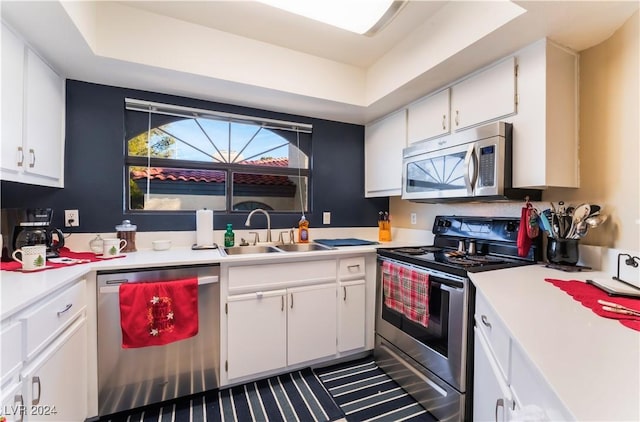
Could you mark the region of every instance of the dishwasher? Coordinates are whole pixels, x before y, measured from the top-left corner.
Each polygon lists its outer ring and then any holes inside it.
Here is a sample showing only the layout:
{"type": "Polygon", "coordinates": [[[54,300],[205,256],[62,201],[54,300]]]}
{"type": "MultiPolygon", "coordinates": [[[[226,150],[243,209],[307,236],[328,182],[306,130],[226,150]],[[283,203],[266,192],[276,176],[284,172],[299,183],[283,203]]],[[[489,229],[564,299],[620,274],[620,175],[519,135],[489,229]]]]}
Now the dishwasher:
{"type": "Polygon", "coordinates": [[[98,362],[98,414],[103,416],[134,408],[177,398],[217,388],[219,384],[220,289],[219,285],[220,265],[202,265],[197,266],[163,267],[137,270],[101,271],[97,272],[97,330],[98,362]],[[119,302],[119,287],[122,283],[168,281],[194,277],[198,278],[198,335],[166,345],[123,349],[119,302]]]}

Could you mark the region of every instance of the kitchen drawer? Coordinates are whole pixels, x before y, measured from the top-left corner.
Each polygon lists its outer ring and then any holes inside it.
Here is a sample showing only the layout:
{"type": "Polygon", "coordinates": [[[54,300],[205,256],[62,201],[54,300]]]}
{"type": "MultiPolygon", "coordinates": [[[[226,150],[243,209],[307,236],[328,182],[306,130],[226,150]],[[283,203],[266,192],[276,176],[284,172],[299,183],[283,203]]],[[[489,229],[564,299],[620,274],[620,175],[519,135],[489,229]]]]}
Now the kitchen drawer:
{"type": "Polygon", "coordinates": [[[319,261],[305,261],[267,264],[232,267],[229,268],[229,291],[235,293],[254,291],[261,291],[269,288],[273,289],[286,287],[321,283],[322,282],[335,281],[336,277],[336,260],[321,260],[319,261]]]}
{"type": "Polygon", "coordinates": [[[25,360],[29,360],[66,328],[86,308],[86,282],[82,280],[51,299],[46,301],[22,318],[25,341],[25,346],[24,354],[25,360]]]}
{"type": "Polygon", "coordinates": [[[479,292],[476,297],[476,304],[475,319],[476,325],[488,341],[504,377],[509,382],[510,380],[510,356],[511,342],[510,335],[500,319],[495,313],[493,309],[482,295],[479,292]]]}
{"type": "Polygon", "coordinates": [[[22,325],[18,322],[13,322],[2,329],[0,333],[0,344],[1,348],[0,363],[2,372],[0,382],[0,386],[4,386],[12,377],[18,373],[21,367],[22,359],[22,325]]]}
{"type": "Polygon", "coordinates": [[[357,277],[363,277],[365,273],[365,258],[362,256],[358,257],[346,258],[339,260],[339,278],[341,279],[357,277]]]}

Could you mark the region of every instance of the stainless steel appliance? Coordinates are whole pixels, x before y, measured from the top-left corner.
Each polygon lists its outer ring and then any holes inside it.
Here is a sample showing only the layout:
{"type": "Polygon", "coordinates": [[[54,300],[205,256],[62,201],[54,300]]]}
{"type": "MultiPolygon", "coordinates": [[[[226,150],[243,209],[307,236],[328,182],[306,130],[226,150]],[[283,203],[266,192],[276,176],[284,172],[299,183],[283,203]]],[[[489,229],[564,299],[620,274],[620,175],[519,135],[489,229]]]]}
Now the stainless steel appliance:
{"type": "Polygon", "coordinates": [[[540,259],[540,243],[537,238],[526,257],[519,258],[517,252],[517,236],[520,219],[444,216],[437,216],[433,224],[434,244],[422,247],[378,249],[378,274],[376,304],[376,339],[374,353],[378,365],[384,370],[439,420],[444,421],[472,420],[473,332],[472,328],[475,297],[475,291],[467,273],[533,264],[540,259]],[[383,290],[382,269],[385,261],[429,276],[428,306],[429,312],[428,324],[418,324],[404,314],[387,305],[385,288],[383,290]]]}
{"type": "Polygon", "coordinates": [[[155,268],[138,271],[97,272],[97,287],[98,385],[99,389],[98,414],[102,416],[142,406],[217,388],[219,384],[219,265],[155,268]],[[131,282],[171,281],[195,276],[199,279],[198,294],[199,333],[193,337],[165,345],[130,349],[123,349],[120,321],[119,296],[119,284],[131,282]]]}
{"type": "Polygon", "coordinates": [[[8,208],[1,210],[2,256],[2,261],[12,261],[11,255],[14,251],[24,246],[43,245],[47,246],[47,258],[59,257],[58,250],[64,246],[64,233],[59,229],[50,227],[54,211],[50,208],[8,208]]]}
{"type": "Polygon", "coordinates": [[[418,202],[432,202],[474,200],[490,200],[514,198],[523,200],[527,195],[532,200],[541,200],[541,191],[533,189],[512,189],[512,166],[513,128],[510,123],[496,122],[487,125],[454,133],[448,136],[415,144],[403,150],[402,198],[418,202]]]}

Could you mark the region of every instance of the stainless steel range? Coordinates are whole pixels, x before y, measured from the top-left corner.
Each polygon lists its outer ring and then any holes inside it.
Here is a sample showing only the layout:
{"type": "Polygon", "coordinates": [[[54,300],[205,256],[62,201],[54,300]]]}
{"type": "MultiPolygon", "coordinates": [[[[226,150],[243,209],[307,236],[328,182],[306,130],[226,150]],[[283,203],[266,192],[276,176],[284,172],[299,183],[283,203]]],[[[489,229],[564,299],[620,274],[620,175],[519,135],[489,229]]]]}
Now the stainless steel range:
{"type": "Polygon", "coordinates": [[[378,249],[378,265],[375,357],[377,364],[437,418],[443,421],[472,420],[473,352],[473,322],[475,291],[467,273],[534,264],[540,260],[540,243],[535,239],[526,257],[519,257],[517,246],[519,219],[446,216],[437,216],[433,224],[434,244],[420,247],[378,249]]]}

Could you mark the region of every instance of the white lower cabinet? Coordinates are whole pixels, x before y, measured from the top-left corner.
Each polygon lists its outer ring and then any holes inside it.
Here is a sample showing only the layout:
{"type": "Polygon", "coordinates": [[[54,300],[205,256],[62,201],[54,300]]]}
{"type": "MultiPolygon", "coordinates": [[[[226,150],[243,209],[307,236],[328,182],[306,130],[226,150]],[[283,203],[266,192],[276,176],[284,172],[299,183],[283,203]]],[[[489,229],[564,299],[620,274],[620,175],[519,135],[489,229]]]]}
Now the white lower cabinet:
{"type": "Polygon", "coordinates": [[[287,360],[288,366],[328,356],[333,356],[336,352],[336,323],[337,319],[336,304],[336,287],[335,283],[287,289],[288,301],[288,339],[287,360]]]}
{"type": "Polygon", "coordinates": [[[228,352],[227,367],[228,378],[232,379],[286,367],[287,334],[286,327],[287,316],[286,312],[286,289],[260,293],[253,293],[227,297],[227,348],[228,352]]]}
{"type": "Polygon", "coordinates": [[[26,413],[25,421],[83,421],[87,415],[87,324],[86,319],[83,315],[50,346],[22,371],[22,388],[26,413]]]}
{"type": "Polygon", "coordinates": [[[473,421],[510,421],[511,411],[515,405],[512,395],[506,380],[499,368],[496,360],[487,341],[478,328],[474,329],[474,385],[473,408],[473,421]]]}
{"type": "Polygon", "coordinates": [[[338,351],[342,352],[365,347],[365,326],[366,288],[365,279],[353,281],[341,283],[338,292],[338,312],[340,324],[338,326],[338,351]]]}
{"type": "Polygon", "coordinates": [[[245,376],[274,370],[328,356],[333,356],[336,352],[336,286],[332,283],[241,295],[228,297],[227,320],[227,344],[228,356],[227,371],[229,380],[245,376]]]}
{"type": "Polygon", "coordinates": [[[478,292],[476,299],[476,306],[474,336],[474,375],[473,398],[473,421],[482,421],[541,420],[560,421],[575,420],[565,407],[541,374],[529,360],[524,350],[511,336],[506,327],[485,298],[478,292]]]}
{"type": "Polygon", "coordinates": [[[86,280],[80,279],[71,285],[12,315],[7,316],[2,322],[1,339],[2,343],[1,406],[0,415],[11,421],[62,421],[69,422],[84,421],[88,415],[88,342],[86,280]]]}
{"type": "Polygon", "coordinates": [[[16,422],[24,420],[24,407],[25,403],[22,391],[22,383],[11,383],[8,385],[1,387],[2,395],[0,399],[2,407],[0,410],[0,416],[5,417],[7,422],[16,422]]]}
{"type": "Polygon", "coordinates": [[[364,351],[373,333],[373,302],[375,291],[375,271],[365,271],[367,259],[375,266],[375,258],[363,254],[330,259],[299,259],[285,263],[269,262],[252,265],[222,266],[221,289],[222,310],[221,321],[221,386],[243,382],[292,370],[364,351]]]}

